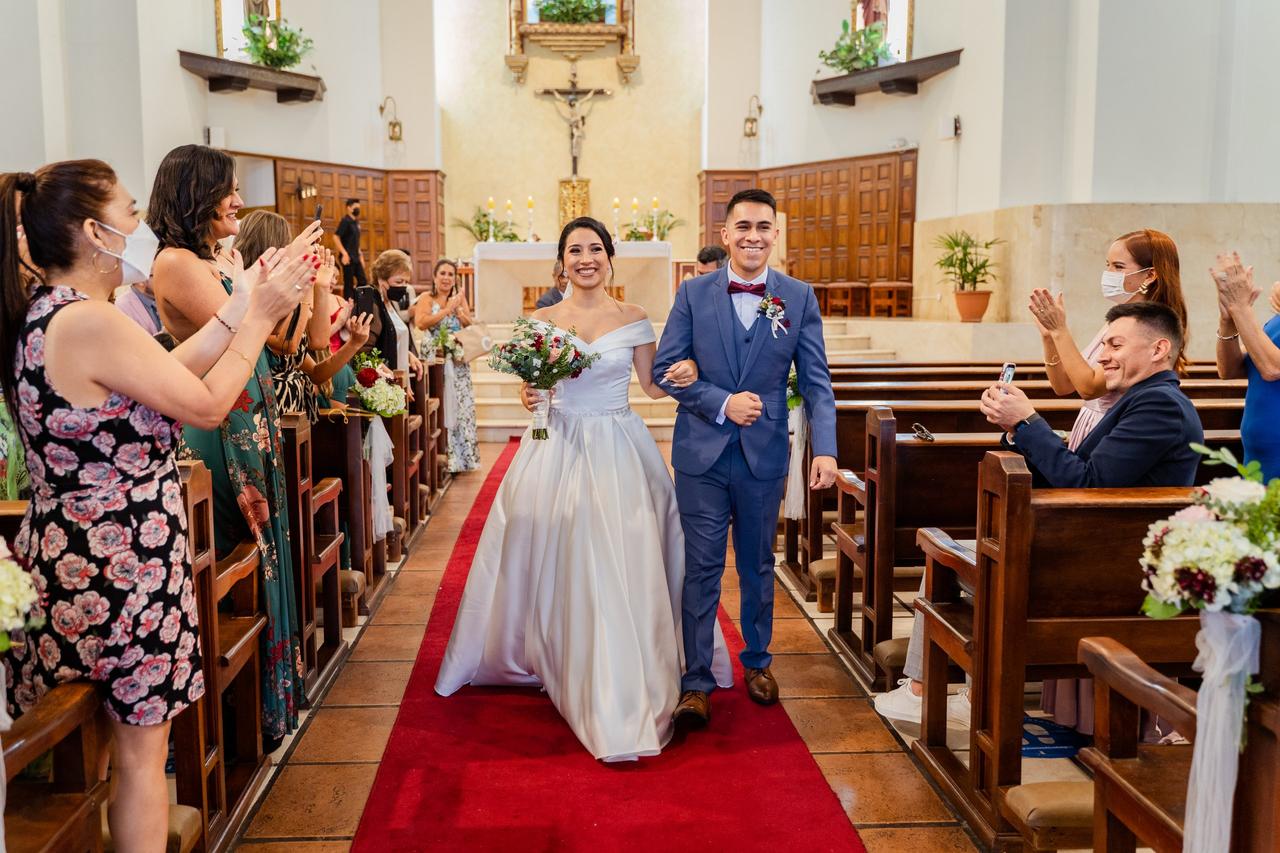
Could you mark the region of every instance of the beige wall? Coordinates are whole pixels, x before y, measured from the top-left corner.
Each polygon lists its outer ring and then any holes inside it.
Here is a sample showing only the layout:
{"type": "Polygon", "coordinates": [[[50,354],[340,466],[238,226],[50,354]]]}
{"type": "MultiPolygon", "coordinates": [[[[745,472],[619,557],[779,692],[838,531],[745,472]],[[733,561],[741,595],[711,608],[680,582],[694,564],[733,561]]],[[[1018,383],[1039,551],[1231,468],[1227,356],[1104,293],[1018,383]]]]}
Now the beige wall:
{"type": "MultiPolygon", "coordinates": [[[[503,62],[508,32],[502,4],[490,2],[436,3],[437,82],[442,132],[442,168],[446,174],[446,210],[449,218],[469,218],[477,205],[494,196],[500,217],[504,200],[513,199],[516,230],[525,235],[526,196],[535,196],[535,231],[545,242],[558,238],[557,182],[570,174],[568,130],[548,99],[534,96],[536,88],[567,86],[568,64],[561,56],[531,45],[527,81],[517,85],[503,62]]],[[[581,59],[578,66],[580,86],[613,89],[613,97],[597,101],[587,123],[579,174],[591,180],[592,214],[612,226],[611,200],[616,196],[623,200],[623,221],[629,221],[630,199],[638,196],[645,210],[652,196],[687,223],[671,233],[676,258],[692,258],[697,252],[697,174],[699,170],[706,45],[706,12],[702,5],[681,0],[645,0],[638,13],[636,43],[642,63],[630,86],[622,85],[615,62],[617,48],[605,48],[581,59]]],[[[446,232],[446,252],[452,256],[471,254],[472,240],[464,230],[450,226],[446,232]]]]}
{"type": "MultiPolygon", "coordinates": [[[[1026,307],[1030,291],[1038,286],[1059,289],[1065,294],[1069,320],[1078,343],[1084,345],[1099,328],[1109,304],[1100,294],[1099,279],[1109,242],[1124,232],[1147,227],[1167,232],[1178,243],[1184,292],[1191,321],[1191,357],[1198,359],[1212,359],[1217,318],[1216,296],[1207,272],[1218,251],[1235,248],[1247,264],[1255,264],[1257,281],[1265,287],[1280,277],[1280,204],[1079,204],[1018,207],[978,214],[916,222],[914,255],[916,315],[929,320],[958,320],[950,288],[934,265],[939,252],[932,244],[940,233],[961,227],[983,240],[994,236],[1007,241],[993,250],[998,275],[986,321],[1028,322],[1026,307]]],[[[1260,303],[1259,317],[1271,315],[1260,303]]]]}

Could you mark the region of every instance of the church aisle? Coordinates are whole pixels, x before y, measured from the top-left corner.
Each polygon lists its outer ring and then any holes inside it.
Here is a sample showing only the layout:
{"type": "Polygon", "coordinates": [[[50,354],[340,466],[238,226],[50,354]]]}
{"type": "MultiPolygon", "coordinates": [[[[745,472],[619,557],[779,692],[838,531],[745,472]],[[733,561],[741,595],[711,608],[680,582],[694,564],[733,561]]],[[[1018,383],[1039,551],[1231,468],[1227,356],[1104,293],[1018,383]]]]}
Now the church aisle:
{"type": "MultiPolygon", "coordinates": [[[[421,541],[403,564],[387,596],[363,629],[342,672],[289,751],[239,845],[251,853],[348,850],[373,787],[447,563],[469,513],[504,445],[482,446],[483,470],[454,482],[421,541]]],[[[899,851],[972,851],[976,849],[954,815],[922,775],[900,741],[872,710],[868,697],[833,656],[812,623],[780,584],[777,589],[774,669],[782,690],[782,705],[846,815],[871,853],[899,851]]],[[[800,782],[807,795],[795,800],[795,789],[773,799],[790,806],[782,820],[798,840],[811,831],[827,791],[816,792],[800,782]]],[[[722,603],[736,617],[736,575],[729,568],[722,603]]],[[[438,796],[423,803],[426,813],[457,805],[438,796]]],[[[675,811],[654,818],[653,831],[660,836],[675,811]]],[[[743,720],[768,711],[742,701],[743,720]]],[[[427,844],[410,847],[383,841],[382,849],[433,849],[427,844]]],[[[370,812],[384,814],[390,807],[379,801],[370,812]]],[[[856,839],[830,849],[858,849],[856,839]]],[[[673,745],[670,750],[690,750],[693,741],[673,745]]],[[[724,728],[730,715],[723,712],[715,721],[724,728]]],[[[503,844],[520,843],[506,833],[503,844]]],[[[671,751],[657,762],[680,756],[671,751]]],[[[441,617],[452,620],[451,606],[441,617]]]]}

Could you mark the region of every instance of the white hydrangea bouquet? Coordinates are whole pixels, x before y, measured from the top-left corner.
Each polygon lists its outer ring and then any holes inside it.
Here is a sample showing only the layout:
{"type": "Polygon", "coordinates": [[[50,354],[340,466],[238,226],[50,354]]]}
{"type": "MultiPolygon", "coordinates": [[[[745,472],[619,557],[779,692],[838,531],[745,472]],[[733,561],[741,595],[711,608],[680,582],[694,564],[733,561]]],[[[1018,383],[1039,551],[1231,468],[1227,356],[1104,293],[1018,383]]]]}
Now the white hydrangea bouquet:
{"type": "Polygon", "coordinates": [[[1154,618],[1171,618],[1191,608],[1200,611],[1200,630],[1196,639],[1198,654],[1193,667],[1204,675],[1197,697],[1197,721],[1193,763],[1188,785],[1184,851],[1211,853],[1230,848],[1232,805],[1248,695],[1261,689],[1250,679],[1257,671],[1261,629],[1253,615],[1266,591],[1280,588],[1280,478],[1264,485],[1259,463],[1240,464],[1230,451],[1191,445],[1211,463],[1234,467],[1240,476],[1216,479],[1197,491],[1193,504],[1149,528],[1141,561],[1147,595],[1143,612],[1154,618]]]}
{"type": "Polygon", "coordinates": [[[393,417],[407,412],[407,396],[404,388],[394,381],[394,375],[386,365],[377,349],[372,349],[358,354],[353,358],[352,366],[356,373],[356,382],[351,389],[359,398],[361,407],[383,417],[393,417]]]}
{"type": "Polygon", "coordinates": [[[40,597],[32,575],[21,567],[15,559],[4,541],[0,537],[0,654],[9,650],[11,642],[8,632],[38,628],[43,625],[44,618],[29,615],[40,597]]]}

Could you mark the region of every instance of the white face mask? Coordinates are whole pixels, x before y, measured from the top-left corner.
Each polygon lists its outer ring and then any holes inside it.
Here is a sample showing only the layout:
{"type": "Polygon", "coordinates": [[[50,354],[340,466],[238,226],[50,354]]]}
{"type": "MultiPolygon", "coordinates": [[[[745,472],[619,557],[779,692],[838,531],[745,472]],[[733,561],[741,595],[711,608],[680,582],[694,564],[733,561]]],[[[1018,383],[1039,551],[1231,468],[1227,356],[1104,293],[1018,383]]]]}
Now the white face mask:
{"type": "Polygon", "coordinates": [[[153,262],[159,247],[158,239],[145,222],[139,222],[138,226],[131,234],[126,234],[113,227],[99,221],[98,225],[124,238],[126,244],[119,255],[104,249],[103,252],[121,261],[124,286],[146,282],[150,277],[153,262]]]}
{"type": "Polygon", "coordinates": [[[1103,297],[1114,303],[1121,304],[1129,301],[1139,293],[1145,291],[1145,287],[1133,292],[1127,291],[1124,286],[1126,278],[1131,275],[1151,269],[1150,267],[1128,272],[1106,270],[1101,275],[1101,290],[1103,297]]]}

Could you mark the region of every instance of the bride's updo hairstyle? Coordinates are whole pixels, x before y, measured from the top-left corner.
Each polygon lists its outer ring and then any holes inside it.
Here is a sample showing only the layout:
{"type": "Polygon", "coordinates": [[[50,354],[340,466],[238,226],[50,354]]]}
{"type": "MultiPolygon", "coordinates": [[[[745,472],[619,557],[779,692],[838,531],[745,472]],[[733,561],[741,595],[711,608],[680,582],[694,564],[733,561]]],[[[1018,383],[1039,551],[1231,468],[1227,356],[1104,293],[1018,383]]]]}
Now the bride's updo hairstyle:
{"type": "Polygon", "coordinates": [[[610,233],[603,223],[593,218],[584,216],[576,218],[568,223],[562,231],[559,239],[557,257],[563,268],[567,268],[565,261],[565,254],[568,237],[574,231],[580,229],[587,229],[593,231],[600,239],[609,260],[610,275],[611,279],[613,274],[612,260],[615,255],[615,248],[610,233]]]}

